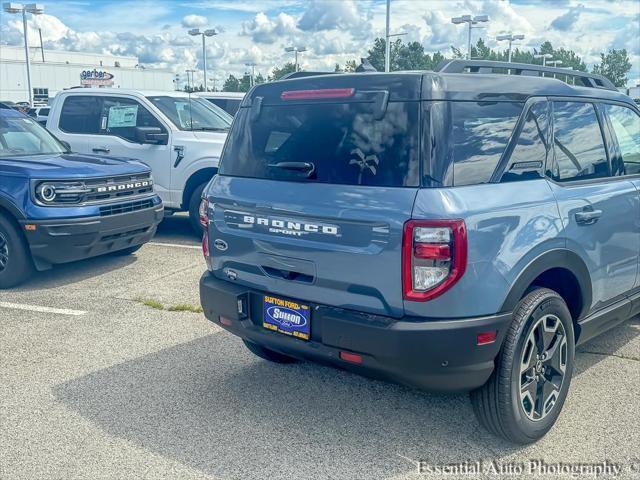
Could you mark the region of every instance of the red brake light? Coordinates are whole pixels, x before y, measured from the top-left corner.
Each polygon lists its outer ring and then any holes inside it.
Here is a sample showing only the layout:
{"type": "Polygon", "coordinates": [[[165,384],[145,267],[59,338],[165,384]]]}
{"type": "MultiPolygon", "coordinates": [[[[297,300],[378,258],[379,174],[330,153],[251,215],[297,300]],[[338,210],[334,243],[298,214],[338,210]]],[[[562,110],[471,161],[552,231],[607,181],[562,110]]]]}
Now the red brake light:
{"type": "Polygon", "coordinates": [[[209,231],[205,230],[202,240],[202,248],[205,259],[207,259],[210,257],[209,242],[209,237],[208,232],[209,231]]]}
{"type": "Polygon", "coordinates": [[[416,301],[426,301],[437,297],[452,287],[463,275],[466,269],[467,259],[467,237],[465,224],[463,220],[411,220],[405,223],[403,235],[402,277],[403,281],[403,296],[405,300],[416,301]]]}
{"type": "Polygon", "coordinates": [[[336,89],[325,89],[303,90],[286,91],[282,92],[280,96],[281,100],[292,100],[315,99],[347,98],[353,96],[355,92],[355,88],[338,88],[336,89]]]}
{"type": "Polygon", "coordinates": [[[203,198],[199,206],[199,222],[202,226],[204,229],[208,228],[208,200],[205,198],[203,198]]]}

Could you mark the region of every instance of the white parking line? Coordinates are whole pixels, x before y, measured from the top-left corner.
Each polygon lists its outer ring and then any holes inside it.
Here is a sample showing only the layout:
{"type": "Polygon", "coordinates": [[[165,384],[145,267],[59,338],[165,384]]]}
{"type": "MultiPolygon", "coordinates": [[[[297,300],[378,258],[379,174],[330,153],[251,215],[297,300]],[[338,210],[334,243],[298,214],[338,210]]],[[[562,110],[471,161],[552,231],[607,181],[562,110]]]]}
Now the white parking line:
{"type": "Polygon", "coordinates": [[[193,249],[200,250],[202,249],[202,247],[197,245],[188,245],[178,244],[159,242],[148,242],[147,245],[170,247],[189,249],[193,249]]]}
{"type": "Polygon", "coordinates": [[[65,309],[61,309],[48,307],[38,306],[26,304],[20,304],[5,302],[0,302],[0,308],[14,309],[28,311],[44,313],[51,313],[64,315],[79,316],[84,315],[88,312],[79,310],[65,309]]]}

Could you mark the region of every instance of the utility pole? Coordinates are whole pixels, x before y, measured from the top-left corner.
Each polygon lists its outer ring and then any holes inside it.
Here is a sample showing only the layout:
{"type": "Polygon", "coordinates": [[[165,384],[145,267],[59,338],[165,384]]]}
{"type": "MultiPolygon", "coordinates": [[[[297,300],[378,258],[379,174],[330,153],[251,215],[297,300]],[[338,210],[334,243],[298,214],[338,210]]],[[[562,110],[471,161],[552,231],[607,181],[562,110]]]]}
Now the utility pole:
{"type": "Polygon", "coordinates": [[[385,43],[385,72],[390,72],[390,55],[391,49],[390,38],[392,37],[406,35],[406,32],[394,34],[390,34],[390,0],[387,0],[386,7],[386,20],[385,43]]]}

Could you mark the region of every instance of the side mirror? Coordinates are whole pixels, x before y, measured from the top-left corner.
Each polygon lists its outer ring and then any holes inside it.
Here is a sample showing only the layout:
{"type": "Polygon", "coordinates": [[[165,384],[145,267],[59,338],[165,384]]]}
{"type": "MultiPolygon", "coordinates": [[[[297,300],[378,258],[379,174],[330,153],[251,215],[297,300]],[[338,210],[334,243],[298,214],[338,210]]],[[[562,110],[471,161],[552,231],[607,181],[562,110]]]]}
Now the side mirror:
{"type": "Polygon", "coordinates": [[[142,144],[161,144],[166,145],[168,142],[168,133],[164,132],[160,127],[135,127],[135,135],[138,142],[142,144]]]}

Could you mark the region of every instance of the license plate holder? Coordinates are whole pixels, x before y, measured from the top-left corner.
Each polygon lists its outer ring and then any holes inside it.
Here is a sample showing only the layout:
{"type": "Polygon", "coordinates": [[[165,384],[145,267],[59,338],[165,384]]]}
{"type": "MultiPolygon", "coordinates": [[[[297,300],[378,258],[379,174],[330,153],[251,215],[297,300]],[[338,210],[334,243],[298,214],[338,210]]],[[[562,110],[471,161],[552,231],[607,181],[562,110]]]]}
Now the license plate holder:
{"type": "Polygon", "coordinates": [[[310,330],[311,310],[310,305],[269,295],[265,295],[263,299],[263,327],[269,330],[304,340],[309,340],[310,336],[310,330]]]}

